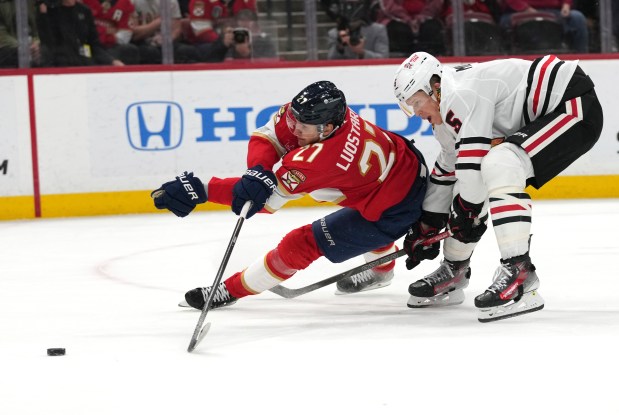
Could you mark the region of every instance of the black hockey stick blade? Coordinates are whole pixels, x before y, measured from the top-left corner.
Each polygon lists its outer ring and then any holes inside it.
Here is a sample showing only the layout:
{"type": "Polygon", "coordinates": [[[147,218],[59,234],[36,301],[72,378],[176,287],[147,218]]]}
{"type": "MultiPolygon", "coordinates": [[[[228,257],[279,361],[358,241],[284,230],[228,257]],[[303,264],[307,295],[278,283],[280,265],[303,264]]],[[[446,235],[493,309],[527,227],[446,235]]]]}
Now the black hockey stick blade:
{"type": "Polygon", "coordinates": [[[209,323],[203,325],[208,312],[212,303],[217,290],[217,287],[221,281],[224,272],[242,226],[248,212],[251,206],[251,202],[247,201],[243,207],[239,217],[218,271],[207,300],[202,310],[197,324],[187,349],[188,352],[192,352],[207,334],[211,324],[209,323]]]}
{"type": "MultiPolygon", "coordinates": [[[[336,275],[301,288],[295,289],[287,288],[281,285],[276,286],[270,289],[270,291],[284,298],[294,298],[308,293],[329,285],[346,278],[361,272],[389,262],[407,254],[404,250],[400,250],[381,257],[377,259],[336,275]]],[[[426,245],[430,245],[440,241],[452,235],[450,230],[445,231],[420,243],[426,245]]]]}
{"type": "Polygon", "coordinates": [[[369,262],[328,278],[298,289],[293,289],[287,288],[281,285],[276,286],[270,289],[270,291],[285,298],[294,298],[321,288],[334,283],[342,279],[391,261],[406,254],[405,250],[399,250],[379,258],[373,261],[369,262]]]}

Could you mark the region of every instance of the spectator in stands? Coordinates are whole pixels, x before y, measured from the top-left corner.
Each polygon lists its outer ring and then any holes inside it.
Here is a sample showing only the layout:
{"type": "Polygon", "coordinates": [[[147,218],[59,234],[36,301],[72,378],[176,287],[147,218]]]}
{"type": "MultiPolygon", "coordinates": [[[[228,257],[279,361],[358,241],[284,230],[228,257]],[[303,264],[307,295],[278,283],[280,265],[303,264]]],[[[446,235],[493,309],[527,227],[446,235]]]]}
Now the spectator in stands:
{"type": "Polygon", "coordinates": [[[100,42],[92,13],[88,7],[74,0],[43,0],[38,7],[37,17],[37,26],[42,46],[42,66],[59,66],[124,65],[121,61],[112,57],[102,46],[100,42]]]}
{"type": "Polygon", "coordinates": [[[509,31],[511,27],[511,16],[517,12],[549,12],[555,15],[561,19],[563,26],[564,34],[567,35],[569,45],[572,50],[579,53],[588,53],[589,47],[589,36],[586,18],[580,11],[572,9],[572,0],[504,0],[504,12],[501,18],[500,24],[505,30],[509,31]]]}
{"type": "MultiPolygon", "coordinates": [[[[161,30],[160,0],[133,0],[134,5],[137,18],[137,22],[133,30],[132,42],[138,46],[140,54],[140,62],[144,64],[157,64],[162,62],[162,52],[161,48],[163,41],[161,30]]],[[[182,32],[180,7],[177,0],[167,0],[170,6],[171,26],[171,34],[173,42],[174,60],[175,63],[192,63],[200,61],[196,48],[192,45],[182,42],[182,32]]]]}
{"type": "Polygon", "coordinates": [[[439,18],[443,9],[443,0],[381,0],[377,16],[377,22],[386,25],[389,39],[390,51],[393,56],[407,56],[416,51],[425,51],[434,55],[441,55],[445,52],[443,28],[443,24],[439,18]]]}
{"type": "Polygon", "coordinates": [[[262,30],[258,22],[258,15],[253,9],[241,9],[234,16],[236,23],[236,29],[244,28],[249,32],[250,38],[250,55],[252,59],[277,58],[277,46],[274,40],[266,33],[262,30]]]}
{"type": "Polygon", "coordinates": [[[116,59],[120,60],[126,64],[139,64],[139,48],[134,44],[130,43],[133,32],[132,27],[135,23],[135,8],[130,0],[82,0],[92,11],[101,44],[116,59]]]}
{"type": "Polygon", "coordinates": [[[214,42],[206,43],[200,43],[196,45],[202,62],[212,63],[221,62],[225,60],[247,59],[251,59],[252,55],[252,51],[251,40],[249,30],[242,28],[238,28],[236,22],[232,19],[219,21],[218,36],[214,42]]]}
{"type": "Polygon", "coordinates": [[[234,24],[230,21],[221,21],[220,32],[214,31],[217,37],[211,42],[201,42],[196,45],[200,57],[200,61],[210,63],[223,62],[228,54],[231,48],[239,49],[237,53],[240,55],[244,54],[249,55],[249,41],[246,42],[236,43],[234,37],[234,24]]]}
{"type": "Polygon", "coordinates": [[[188,9],[189,15],[189,26],[185,31],[185,39],[192,44],[212,43],[219,39],[222,24],[237,14],[242,10],[248,9],[257,12],[255,0],[231,0],[227,1],[221,0],[190,0],[188,9]]]}
{"type": "MultiPolygon", "coordinates": [[[[15,0],[9,1],[0,1],[0,67],[18,67],[18,43],[16,21],[16,13],[15,0]]],[[[34,21],[34,0],[28,0],[27,7],[28,7],[30,40],[31,66],[37,66],[40,62],[40,44],[37,36],[36,25],[34,21]]]]}
{"type": "Polygon", "coordinates": [[[189,26],[185,31],[186,39],[197,47],[201,62],[221,62],[228,59],[277,58],[277,46],[266,34],[261,31],[257,21],[257,16],[255,0],[233,0],[229,1],[217,0],[210,1],[200,0],[191,0],[189,4],[189,26]]]}
{"type": "Polygon", "coordinates": [[[350,22],[345,18],[341,18],[336,28],[330,29],[328,33],[328,59],[376,59],[389,57],[389,40],[386,27],[382,24],[374,22],[369,22],[363,19],[350,22]]]}

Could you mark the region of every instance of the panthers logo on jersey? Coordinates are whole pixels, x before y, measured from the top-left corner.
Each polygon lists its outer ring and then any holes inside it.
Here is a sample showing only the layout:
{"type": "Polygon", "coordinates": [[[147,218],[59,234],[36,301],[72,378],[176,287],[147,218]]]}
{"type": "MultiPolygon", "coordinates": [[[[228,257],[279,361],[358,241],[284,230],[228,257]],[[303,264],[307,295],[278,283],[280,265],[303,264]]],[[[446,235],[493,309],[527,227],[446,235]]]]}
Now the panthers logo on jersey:
{"type": "Polygon", "coordinates": [[[304,182],[306,178],[304,174],[297,170],[292,170],[284,172],[280,179],[281,183],[291,192],[294,192],[298,185],[304,182]]]}

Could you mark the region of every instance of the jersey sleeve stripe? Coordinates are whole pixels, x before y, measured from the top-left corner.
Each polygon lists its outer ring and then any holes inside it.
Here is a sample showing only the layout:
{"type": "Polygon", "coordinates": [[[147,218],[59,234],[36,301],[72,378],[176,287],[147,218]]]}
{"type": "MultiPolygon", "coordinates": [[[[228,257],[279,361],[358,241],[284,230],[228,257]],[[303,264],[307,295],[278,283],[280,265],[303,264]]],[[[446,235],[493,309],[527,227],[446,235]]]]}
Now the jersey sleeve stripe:
{"type": "Polygon", "coordinates": [[[452,180],[441,180],[441,179],[437,177],[431,176],[430,178],[430,182],[436,185],[443,186],[452,186],[455,182],[455,178],[452,180]]]}
{"type": "Polygon", "coordinates": [[[457,163],[456,165],[456,169],[459,170],[475,170],[480,171],[481,167],[480,163],[457,163]]]}
{"type": "Polygon", "coordinates": [[[458,153],[458,157],[460,158],[467,157],[484,157],[488,152],[488,150],[482,149],[474,149],[470,150],[462,150],[458,153]]]}
{"type": "Polygon", "coordinates": [[[445,169],[436,162],[434,166],[434,168],[432,172],[433,175],[452,175],[455,173],[452,171],[448,171],[450,170],[445,169]],[[438,174],[437,171],[438,170],[441,174],[438,174]]]}
{"type": "Polygon", "coordinates": [[[490,146],[491,142],[491,138],[481,137],[467,137],[462,139],[460,144],[463,146],[469,146],[473,144],[483,144],[489,146],[490,146]]]}

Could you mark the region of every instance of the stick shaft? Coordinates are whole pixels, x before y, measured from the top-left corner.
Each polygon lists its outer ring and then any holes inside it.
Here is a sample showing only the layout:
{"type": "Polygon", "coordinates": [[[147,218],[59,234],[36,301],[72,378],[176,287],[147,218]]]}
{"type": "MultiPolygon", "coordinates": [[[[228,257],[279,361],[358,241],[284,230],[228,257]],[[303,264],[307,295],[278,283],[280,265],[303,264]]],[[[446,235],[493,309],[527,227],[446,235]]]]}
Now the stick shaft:
{"type": "Polygon", "coordinates": [[[222,261],[218,270],[207,300],[201,312],[201,314],[195,328],[188,348],[188,352],[192,352],[195,348],[203,336],[200,335],[203,329],[203,325],[213,300],[219,284],[222,278],[238,236],[248,211],[252,203],[248,201],[244,205],[229,242],[222,261]]]}
{"type": "MultiPolygon", "coordinates": [[[[404,250],[400,250],[366,263],[328,278],[301,288],[293,289],[287,288],[281,285],[276,286],[270,289],[270,291],[285,298],[294,298],[334,283],[343,279],[364,271],[389,262],[407,254],[404,250]]],[[[425,240],[420,243],[425,246],[433,244],[447,238],[453,234],[450,230],[446,230],[446,231],[425,240]]]]}

